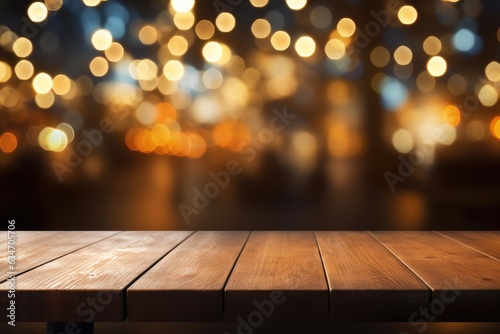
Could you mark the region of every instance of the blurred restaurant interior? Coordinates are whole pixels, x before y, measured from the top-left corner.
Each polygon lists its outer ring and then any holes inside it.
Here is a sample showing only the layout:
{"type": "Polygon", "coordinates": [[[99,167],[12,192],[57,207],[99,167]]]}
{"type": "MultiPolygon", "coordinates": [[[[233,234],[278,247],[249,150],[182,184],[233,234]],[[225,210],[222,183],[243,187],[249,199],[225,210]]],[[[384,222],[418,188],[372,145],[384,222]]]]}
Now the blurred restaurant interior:
{"type": "Polygon", "coordinates": [[[479,230],[498,229],[500,210],[500,114],[498,99],[500,88],[500,1],[490,0],[337,0],[142,0],[1,0],[0,9],[0,217],[15,220],[19,230],[192,230],[245,230],[394,230],[479,230]]]}

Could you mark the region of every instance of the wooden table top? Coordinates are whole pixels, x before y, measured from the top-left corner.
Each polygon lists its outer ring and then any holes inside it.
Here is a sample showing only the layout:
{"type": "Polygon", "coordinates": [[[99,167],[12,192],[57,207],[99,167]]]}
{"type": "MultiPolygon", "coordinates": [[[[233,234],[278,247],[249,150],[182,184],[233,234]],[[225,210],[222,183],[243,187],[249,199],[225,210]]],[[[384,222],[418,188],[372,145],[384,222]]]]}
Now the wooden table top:
{"type": "MultiPolygon", "coordinates": [[[[246,232],[126,231],[46,232],[16,231],[16,275],[15,300],[17,321],[61,322],[170,321],[209,322],[246,320],[265,318],[271,321],[430,321],[500,321],[500,232],[352,232],[314,231],[246,232]]],[[[0,264],[0,305],[8,308],[9,268],[7,260],[7,232],[1,232],[0,244],[4,250],[0,264]]]]}

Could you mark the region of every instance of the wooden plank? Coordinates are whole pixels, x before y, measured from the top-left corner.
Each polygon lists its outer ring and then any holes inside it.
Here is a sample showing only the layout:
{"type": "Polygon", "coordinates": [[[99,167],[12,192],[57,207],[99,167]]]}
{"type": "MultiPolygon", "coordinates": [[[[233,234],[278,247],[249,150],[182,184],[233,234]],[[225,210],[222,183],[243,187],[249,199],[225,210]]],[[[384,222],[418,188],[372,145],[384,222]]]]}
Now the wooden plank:
{"type": "MultiPolygon", "coordinates": [[[[22,275],[17,281],[16,298],[16,321],[23,321],[65,322],[70,321],[78,322],[121,321],[125,320],[125,289],[139,276],[163,256],[189,236],[192,232],[176,232],[153,231],[149,232],[124,232],[106,239],[36,268],[22,275]]],[[[8,281],[0,285],[0,307],[6,307],[7,302],[8,281]]]]}
{"type": "Polygon", "coordinates": [[[288,321],[327,320],[328,304],[328,288],[319,252],[313,232],[252,232],[250,237],[238,260],[226,286],[224,295],[225,299],[224,316],[225,321],[246,321],[248,326],[255,327],[266,319],[281,321],[288,321]]]}
{"type": "Polygon", "coordinates": [[[455,241],[433,232],[372,232],[375,236],[394,254],[433,289],[432,299],[429,310],[414,310],[418,313],[409,321],[418,321],[422,319],[441,321],[500,321],[500,262],[455,241]]]}
{"type": "MultiPolygon", "coordinates": [[[[70,253],[117,233],[112,231],[15,231],[16,271],[17,275],[43,264],[70,253]]],[[[4,281],[8,277],[9,265],[8,261],[0,261],[0,281],[4,281]]],[[[7,232],[5,232],[0,244],[2,251],[7,257],[7,232]]]]}
{"type": "Polygon", "coordinates": [[[165,257],[127,289],[127,297],[128,321],[222,321],[223,307],[223,289],[229,275],[249,235],[249,232],[197,232],[165,257]]]}
{"type": "Polygon", "coordinates": [[[330,309],[329,318],[333,321],[407,321],[410,315],[420,307],[428,306],[432,291],[415,275],[372,236],[366,232],[316,232],[317,239],[330,288],[330,309]]]}
{"type": "Polygon", "coordinates": [[[499,260],[500,260],[500,232],[496,231],[476,231],[472,232],[458,231],[449,231],[445,232],[438,232],[444,235],[464,244],[499,260]]]}

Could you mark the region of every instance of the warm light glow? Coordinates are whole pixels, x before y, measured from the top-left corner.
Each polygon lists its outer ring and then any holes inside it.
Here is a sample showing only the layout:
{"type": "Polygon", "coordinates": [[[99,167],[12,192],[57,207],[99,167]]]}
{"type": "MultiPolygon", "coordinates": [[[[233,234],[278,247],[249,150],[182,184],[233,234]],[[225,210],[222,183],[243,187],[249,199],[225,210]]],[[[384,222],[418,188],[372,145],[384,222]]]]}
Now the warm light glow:
{"type": "Polygon", "coordinates": [[[496,82],[500,81],[500,63],[496,62],[497,61],[492,61],[487,65],[485,69],[485,73],[489,81],[496,82]]]}
{"type": "Polygon", "coordinates": [[[99,5],[102,0],[83,0],[84,4],[89,7],[94,7],[98,5],[99,5]]]}
{"type": "Polygon", "coordinates": [[[403,6],[402,6],[398,12],[398,17],[401,23],[405,24],[406,25],[410,25],[414,23],[417,20],[418,14],[416,10],[413,6],[407,5],[403,6]]]}
{"type": "Polygon", "coordinates": [[[427,65],[427,69],[430,74],[435,77],[439,77],[443,75],[446,72],[447,68],[447,64],[443,57],[438,56],[434,56],[428,61],[427,65]]]}
{"type": "Polygon", "coordinates": [[[268,4],[269,0],[250,0],[250,2],[254,7],[259,8],[263,7],[268,4]]]}
{"type": "Polygon", "coordinates": [[[370,58],[373,64],[374,65],[378,67],[384,67],[389,63],[390,59],[390,53],[385,47],[379,46],[372,50],[371,55],[370,53],[370,58]]]}
{"type": "Polygon", "coordinates": [[[352,19],[348,18],[342,18],[337,24],[337,29],[340,35],[344,37],[349,37],[353,35],[355,33],[356,29],[356,25],[354,21],[352,19]]]}
{"type": "Polygon", "coordinates": [[[108,63],[105,58],[101,57],[95,57],[91,62],[89,66],[90,70],[93,75],[97,77],[101,77],[105,75],[108,71],[109,67],[108,63]]]}
{"type": "Polygon", "coordinates": [[[44,2],[48,10],[52,11],[56,11],[60,9],[61,8],[63,4],[63,0],[45,0],[44,2]]]}
{"type": "Polygon", "coordinates": [[[24,58],[30,55],[33,49],[33,47],[31,41],[26,38],[22,37],[21,37],[14,42],[13,46],[13,50],[17,57],[24,58]]]}
{"type": "Polygon", "coordinates": [[[134,79],[139,80],[145,81],[154,80],[158,73],[158,67],[155,62],[149,59],[144,59],[142,60],[138,60],[134,61],[129,69],[129,72],[134,79]]]}
{"type": "Polygon", "coordinates": [[[345,54],[346,49],[344,44],[341,40],[335,39],[331,39],[325,46],[325,52],[328,57],[329,58],[333,60],[337,60],[343,57],[345,54]]]}
{"type": "Polygon", "coordinates": [[[216,25],[218,29],[222,32],[229,32],[234,29],[236,22],[236,21],[233,15],[227,12],[222,12],[224,13],[219,14],[216,19],[216,25]]]}
{"type": "Polygon", "coordinates": [[[61,96],[67,94],[69,91],[71,87],[71,80],[66,76],[61,74],[56,76],[53,80],[53,89],[56,94],[61,96]]]}
{"type": "Polygon", "coordinates": [[[311,37],[307,36],[302,36],[296,41],[295,45],[295,49],[299,56],[304,57],[309,57],[314,53],[316,48],[316,44],[314,40],[311,37]]]}
{"type": "Polygon", "coordinates": [[[211,63],[219,61],[222,57],[223,51],[221,44],[217,42],[211,41],[206,44],[203,48],[202,53],[207,62],[211,62],[211,63]]]}
{"type": "Polygon", "coordinates": [[[46,136],[46,141],[43,146],[41,144],[40,146],[54,152],[59,152],[65,149],[68,143],[68,139],[66,135],[63,131],[56,129],[50,128],[50,130],[46,136]]]}
{"type": "Polygon", "coordinates": [[[27,12],[29,17],[33,22],[38,23],[43,21],[47,18],[48,14],[48,10],[44,3],[40,2],[33,2],[29,7],[27,12]]]}
{"type": "Polygon", "coordinates": [[[236,150],[240,147],[241,143],[245,142],[249,140],[251,135],[249,131],[246,126],[241,123],[233,121],[225,121],[227,122],[222,122],[216,125],[213,132],[213,138],[215,143],[219,146],[224,148],[228,148],[236,150]]]}
{"type": "Polygon", "coordinates": [[[176,56],[180,56],[186,53],[188,49],[188,45],[189,46],[187,41],[184,37],[180,36],[173,36],[169,41],[167,46],[171,54],[176,56]]]}
{"type": "Polygon", "coordinates": [[[8,64],[4,62],[0,61],[0,83],[6,82],[11,78],[12,74],[12,70],[9,64],[8,64]]]}
{"type": "Polygon", "coordinates": [[[396,62],[400,65],[408,65],[412,60],[413,55],[412,52],[408,47],[403,45],[397,48],[394,53],[394,58],[396,62]]]}
{"type": "Polygon", "coordinates": [[[4,132],[0,138],[0,150],[5,153],[10,153],[14,151],[17,147],[17,139],[15,135],[9,132],[4,132]]]}
{"type": "Polygon", "coordinates": [[[428,36],[425,40],[423,44],[423,48],[425,52],[429,55],[433,56],[438,54],[441,50],[442,46],[441,42],[437,37],[433,36],[428,36]]]}
{"type": "Polygon", "coordinates": [[[253,34],[256,38],[261,38],[259,39],[265,38],[270,35],[271,30],[271,26],[269,22],[267,20],[263,19],[258,19],[256,20],[255,20],[251,27],[251,30],[253,34]]]}
{"type": "Polygon", "coordinates": [[[457,136],[457,133],[456,128],[449,124],[443,124],[439,129],[441,134],[440,134],[438,138],[438,142],[443,145],[449,145],[453,144],[456,140],[457,136]]]}
{"type": "Polygon", "coordinates": [[[202,75],[202,80],[205,86],[209,89],[217,89],[222,84],[223,80],[223,75],[218,69],[212,68],[204,72],[203,77],[202,75]]]}
{"type": "Polygon", "coordinates": [[[107,59],[111,62],[117,62],[121,60],[123,58],[124,54],[124,49],[121,44],[117,43],[118,42],[113,42],[110,46],[110,47],[105,50],[105,55],[107,59]]]}
{"type": "Polygon", "coordinates": [[[443,116],[443,120],[447,123],[455,127],[458,126],[461,120],[461,117],[459,109],[456,106],[452,105],[448,105],[444,110],[443,116]]]}
{"type": "Polygon", "coordinates": [[[172,81],[177,81],[181,79],[183,77],[184,73],[184,67],[182,63],[176,60],[171,60],[165,64],[164,69],[163,67],[163,72],[167,79],[171,80],[172,81]]]}
{"type": "Polygon", "coordinates": [[[271,39],[271,43],[274,48],[279,51],[281,51],[285,50],[289,47],[290,43],[291,40],[289,34],[284,31],[277,31],[272,35],[271,39]]]}
{"type": "Polygon", "coordinates": [[[108,30],[104,29],[100,29],[95,32],[92,36],[91,41],[93,45],[96,50],[103,51],[107,49],[112,45],[113,39],[111,34],[108,30]]]}
{"type": "Polygon", "coordinates": [[[492,134],[495,138],[500,139],[500,117],[496,116],[492,121],[490,125],[490,130],[492,134]]]}
{"type": "Polygon", "coordinates": [[[66,123],[62,123],[57,126],[57,130],[64,132],[67,138],[69,144],[74,138],[74,130],[71,125],[70,125],[66,123]]]}
{"type": "Polygon", "coordinates": [[[289,8],[293,10],[299,10],[303,8],[304,8],[307,3],[307,0],[286,0],[286,2],[289,8]]]}
{"type": "Polygon", "coordinates": [[[404,129],[399,129],[393,134],[392,141],[394,147],[399,153],[403,153],[403,154],[411,152],[414,146],[414,142],[413,135],[408,131],[404,129]]]}
{"type": "Polygon", "coordinates": [[[34,68],[31,62],[30,62],[26,60],[20,60],[16,65],[14,70],[16,74],[17,77],[21,80],[27,80],[31,78],[34,73],[34,68]]]}
{"type": "Polygon", "coordinates": [[[157,41],[158,37],[158,33],[156,29],[152,26],[147,25],[143,27],[142,27],[140,31],[138,36],[140,41],[145,45],[151,45],[155,43],[157,41]]]}
{"type": "Polygon", "coordinates": [[[478,97],[480,101],[483,105],[487,107],[491,107],[495,105],[497,103],[498,99],[498,93],[496,89],[491,85],[487,84],[488,85],[485,85],[480,89],[478,93],[478,97]]]}
{"type": "Polygon", "coordinates": [[[46,73],[41,73],[37,74],[33,80],[33,87],[35,91],[39,94],[45,94],[49,92],[52,88],[52,86],[53,82],[51,76],[46,73]]]}
{"type": "Polygon", "coordinates": [[[194,25],[195,19],[194,15],[190,12],[185,12],[187,13],[176,13],[174,17],[174,23],[176,27],[180,30],[189,30],[194,25]]]}
{"type": "Polygon", "coordinates": [[[211,39],[214,34],[215,30],[214,26],[210,21],[206,20],[200,20],[196,26],[195,31],[199,39],[206,40],[211,39]]]}
{"type": "Polygon", "coordinates": [[[317,153],[317,141],[316,137],[312,134],[308,132],[304,131],[298,131],[292,135],[291,145],[294,153],[297,157],[302,163],[306,163],[314,158],[317,153]]]}
{"type": "Polygon", "coordinates": [[[172,0],[171,3],[172,7],[176,12],[183,13],[188,12],[192,10],[195,4],[195,0],[172,0]]]}
{"type": "Polygon", "coordinates": [[[51,90],[47,93],[45,94],[36,94],[35,99],[35,101],[38,107],[42,109],[47,109],[53,106],[53,105],[55,101],[55,97],[51,90]]]}

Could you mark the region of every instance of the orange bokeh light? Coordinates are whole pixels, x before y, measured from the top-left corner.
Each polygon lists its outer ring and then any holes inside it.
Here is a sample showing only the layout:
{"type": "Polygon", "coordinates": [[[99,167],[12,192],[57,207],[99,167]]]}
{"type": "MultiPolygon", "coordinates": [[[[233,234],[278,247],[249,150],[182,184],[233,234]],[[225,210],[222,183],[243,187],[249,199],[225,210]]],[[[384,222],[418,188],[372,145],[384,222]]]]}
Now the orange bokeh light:
{"type": "Polygon", "coordinates": [[[455,127],[458,126],[461,120],[460,110],[455,106],[453,105],[449,105],[444,109],[443,118],[445,122],[455,127]]]}
{"type": "Polygon", "coordinates": [[[5,132],[0,138],[0,149],[5,153],[10,153],[14,151],[17,147],[17,139],[15,135],[9,132],[5,132]]]}
{"type": "Polygon", "coordinates": [[[245,125],[237,122],[232,121],[228,121],[219,124],[215,126],[213,133],[213,138],[216,144],[221,147],[225,148],[229,148],[233,150],[238,150],[242,143],[249,140],[251,136],[250,132],[245,125]]]}
{"type": "Polygon", "coordinates": [[[494,137],[498,139],[500,139],[500,116],[496,116],[492,121],[490,125],[490,130],[494,137]]]}

